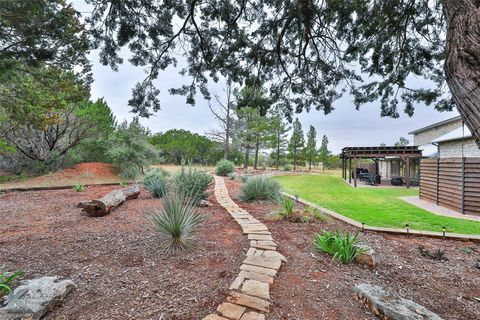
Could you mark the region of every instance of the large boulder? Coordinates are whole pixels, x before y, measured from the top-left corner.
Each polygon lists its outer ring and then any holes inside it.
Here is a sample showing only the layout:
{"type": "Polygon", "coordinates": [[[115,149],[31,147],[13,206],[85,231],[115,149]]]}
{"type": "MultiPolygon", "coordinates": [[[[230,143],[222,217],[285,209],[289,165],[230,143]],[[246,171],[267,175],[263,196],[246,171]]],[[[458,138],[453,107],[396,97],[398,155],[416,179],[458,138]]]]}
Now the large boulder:
{"type": "Polygon", "coordinates": [[[414,301],[398,297],[389,291],[379,286],[367,284],[359,284],[354,287],[354,291],[359,299],[381,319],[384,320],[443,320],[438,315],[430,311],[423,306],[418,304],[414,301]]]}
{"type": "Polygon", "coordinates": [[[0,306],[0,319],[5,320],[19,320],[23,319],[34,320],[40,319],[46,312],[54,308],[57,304],[61,303],[70,292],[77,287],[71,280],[61,280],[55,276],[45,276],[40,278],[25,281],[20,284],[12,293],[5,297],[3,302],[0,306]]]}

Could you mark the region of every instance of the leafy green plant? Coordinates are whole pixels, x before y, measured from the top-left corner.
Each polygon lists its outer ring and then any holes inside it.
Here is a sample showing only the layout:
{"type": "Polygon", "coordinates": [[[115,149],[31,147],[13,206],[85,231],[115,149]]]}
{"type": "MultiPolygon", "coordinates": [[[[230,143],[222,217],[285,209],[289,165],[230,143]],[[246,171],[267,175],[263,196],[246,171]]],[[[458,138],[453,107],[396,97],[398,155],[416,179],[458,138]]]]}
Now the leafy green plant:
{"type": "Polygon", "coordinates": [[[126,187],[128,184],[128,182],[123,180],[121,181],[119,182],[121,183],[119,183],[121,187],[126,187]]]}
{"type": "Polygon", "coordinates": [[[284,171],[292,171],[293,169],[293,165],[291,164],[285,164],[283,168],[284,171]]]}
{"type": "Polygon", "coordinates": [[[188,250],[191,246],[193,238],[192,233],[202,222],[206,220],[206,217],[200,214],[194,198],[187,196],[183,194],[170,192],[165,195],[162,199],[162,208],[149,213],[149,217],[152,222],[160,234],[162,243],[167,253],[175,252],[183,250],[188,250]]]}
{"type": "Polygon", "coordinates": [[[140,173],[139,169],[134,166],[124,165],[120,170],[120,178],[124,180],[131,181],[135,180],[140,174],[140,173]]]}
{"type": "Polygon", "coordinates": [[[329,216],[318,209],[313,207],[307,207],[305,210],[305,211],[310,213],[315,220],[321,221],[329,223],[331,222],[331,220],[330,216],[329,216]]]}
{"type": "Polygon", "coordinates": [[[279,214],[282,218],[286,218],[292,216],[294,213],[294,204],[293,200],[287,197],[283,197],[282,201],[281,202],[281,210],[278,212],[279,214]]]}
{"type": "Polygon", "coordinates": [[[230,180],[235,180],[236,178],[236,174],[232,172],[233,173],[229,173],[228,176],[230,180]]]}
{"type": "Polygon", "coordinates": [[[190,168],[186,170],[182,167],[181,171],[176,174],[173,179],[173,188],[176,193],[187,195],[193,199],[194,203],[197,203],[204,199],[208,196],[206,192],[207,189],[212,180],[212,176],[209,174],[200,170],[190,168]]]}
{"type": "Polygon", "coordinates": [[[223,159],[217,163],[216,172],[216,174],[219,176],[226,176],[234,172],[235,168],[235,164],[231,161],[223,159]]]}
{"type": "Polygon", "coordinates": [[[345,264],[351,263],[355,258],[358,255],[365,253],[366,249],[358,246],[358,233],[351,235],[350,233],[342,234],[338,232],[333,233],[326,231],[322,235],[318,234],[314,234],[314,245],[316,250],[327,253],[333,257],[333,259],[337,260],[342,263],[345,264]]]}
{"type": "Polygon", "coordinates": [[[259,176],[250,178],[246,183],[242,184],[240,199],[247,202],[257,200],[275,200],[280,199],[281,195],[281,187],[279,182],[270,178],[259,176]]]}
{"type": "Polygon", "coordinates": [[[73,189],[77,192],[82,192],[86,190],[86,186],[83,184],[75,184],[73,187],[73,189]]]}
{"type": "Polygon", "coordinates": [[[3,272],[5,273],[0,273],[0,297],[11,292],[12,291],[11,284],[15,279],[23,275],[25,273],[22,271],[17,271],[12,273],[3,272]]]}
{"type": "Polygon", "coordinates": [[[144,179],[143,183],[145,187],[151,194],[154,198],[159,198],[163,197],[166,193],[168,188],[168,183],[167,178],[163,175],[156,172],[151,172],[153,173],[148,173],[144,178],[144,179]]]}

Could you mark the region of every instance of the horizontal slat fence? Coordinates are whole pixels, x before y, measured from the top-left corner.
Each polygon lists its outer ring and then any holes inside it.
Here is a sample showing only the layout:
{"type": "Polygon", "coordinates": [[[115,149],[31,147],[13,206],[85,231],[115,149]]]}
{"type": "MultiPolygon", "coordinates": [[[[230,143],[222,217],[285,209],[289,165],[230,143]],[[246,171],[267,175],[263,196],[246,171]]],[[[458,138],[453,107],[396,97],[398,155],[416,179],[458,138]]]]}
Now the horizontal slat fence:
{"type": "Polygon", "coordinates": [[[442,158],[438,159],[422,159],[420,166],[420,198],[457,211],[467,214],[480,215],[480,158],[442,158]]]}

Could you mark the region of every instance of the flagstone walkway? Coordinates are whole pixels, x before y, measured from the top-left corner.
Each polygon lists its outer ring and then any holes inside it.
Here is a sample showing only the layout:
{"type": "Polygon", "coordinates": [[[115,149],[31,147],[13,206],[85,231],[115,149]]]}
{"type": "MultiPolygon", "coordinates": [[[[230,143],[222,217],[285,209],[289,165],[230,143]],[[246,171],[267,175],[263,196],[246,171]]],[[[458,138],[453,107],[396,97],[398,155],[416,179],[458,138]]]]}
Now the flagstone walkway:
{"type": "Polygon", "coordinates": [[[242,209],[229,197],[227,188],[222,177],[215,176],[215,196],[217,200],[240,226],[250,241],[250,246],[246,254],[246,257],[241,266],[237,277],[229,287],[230,293],[225,302],[218,306],[216,313],[204,317],[203,320],[223,320],[227,319],[242,320],[264,320],[271,304],[270,287],[273,283],[275,277],[283,262],[286,262],[286,258],[277,251],[277,245],[273,240],[271,234],[266,226],[258,220],[253,217],[246,211],[242,209]]]}

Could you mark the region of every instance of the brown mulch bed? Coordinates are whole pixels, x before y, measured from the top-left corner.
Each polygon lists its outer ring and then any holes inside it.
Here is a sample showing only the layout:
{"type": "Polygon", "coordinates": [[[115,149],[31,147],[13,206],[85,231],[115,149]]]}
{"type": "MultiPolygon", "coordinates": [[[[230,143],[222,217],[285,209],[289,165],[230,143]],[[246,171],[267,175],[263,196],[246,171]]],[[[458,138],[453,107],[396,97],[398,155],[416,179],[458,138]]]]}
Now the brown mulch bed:
{"type": "MultiPolygon", "coordinates": [[[[241,203],[238,198],[241,182],[226,179],[231,197],[243,208],[259,219],[264,221],[279,246],[279,251],[287,257],[288,263],[283,266],[272,288],[273,308],[269,319],[378,319],[357,301],[352,290],[354,285],[362,283],[376,284],[389,289],[404,297],[423,305],[445,319],[471,320],[480,319],[480,293],[480,270],[475,266],[480,256],[480,243],[456,241],[365,232],[360,235],[362,242],[374,248],[377,265],[373,270],[357,264],[343,265],[332,260],[328,255],[314,251],[312,243],[313,235],[324,230],[356,231],[350,225],[334,220],[328,223],[320,222],[306,224],[281,221],[274,222],[265,220],[265,215],[279,208],[275,203],[263,201],[251,203],[241,203]],[[421,244],[430,250],[440,249],[445,251],[448,261],[436,261],[421,256],[418,249],[421,244]]],[[[302,209],[302,204],[296,204],[297,208],[302,209]]]]}
{"type": "Polygon", "coordinates": [[[96,162],[89,163],[81,163],[69,168],[60,170],[50,174],[34,177],[24,180],[2,184],[0,186],[1,189],[32,188],[43,188],[59,186],[70,186],[76,184],[87,184],[85,185],[97,184],[118,183],[120,180],[118,174],[120,173],[111,164],[96,162]]]}
{"type": "Polygon", "coordinates": [[[150,198],[148,192],[142,191],[139,199],[128,201],[108,215],[100,218],[91,218],[81,214],[76,206],[79,201],[98,197],[116,188],[111,186],[94,186],[81,194],[72,190],[38,191],[6,194],[0,198],[0,271],[24,270],[27,278],[54,275],[72,279],[78,287],[62,305],[47,315],[45,319],[159,319],[163,314],[163,319],[198,319],[213,311],[226,298],[228,286],[235,278],[247,247],[247,242],[239,227],[216,202],[212,195],[209,199],[215,206],[201,209],[204,214],[211,214],[211,218],[196,231],[196,248],[192,253],[166,256],[162,253],[157,234],[144,214],[144,210],[160,206],[160,200],[150,198]]]}

